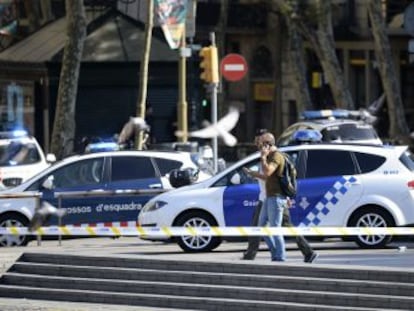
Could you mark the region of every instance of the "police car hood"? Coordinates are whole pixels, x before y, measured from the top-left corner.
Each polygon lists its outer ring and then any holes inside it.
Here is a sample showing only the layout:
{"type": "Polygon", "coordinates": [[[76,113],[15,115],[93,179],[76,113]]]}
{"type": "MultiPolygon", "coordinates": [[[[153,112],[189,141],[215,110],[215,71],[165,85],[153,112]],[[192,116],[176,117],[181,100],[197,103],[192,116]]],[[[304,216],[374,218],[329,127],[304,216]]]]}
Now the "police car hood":
{"type": "Polygon", "coordinates": [[[184,192],[182,191],[187,191],[195,189],[201,189],[206,188],[211,184],[210,179],[210,178],[207,179],[200,182],[189,185],[183,186],[178,188],[174,188],[171,190],[167,191],[168,194],[175,193],[184,192]]]}

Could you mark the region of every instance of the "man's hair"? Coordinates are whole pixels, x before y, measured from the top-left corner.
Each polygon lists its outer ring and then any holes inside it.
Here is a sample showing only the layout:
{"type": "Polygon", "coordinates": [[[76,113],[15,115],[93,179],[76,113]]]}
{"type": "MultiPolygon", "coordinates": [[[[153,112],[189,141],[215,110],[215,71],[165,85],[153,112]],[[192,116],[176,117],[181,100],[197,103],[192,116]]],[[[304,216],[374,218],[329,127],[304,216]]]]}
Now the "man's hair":
{"type": "Polygon", "coordinates": [[[268,132],[267,132],[263,134],[262,133],[261,140],[263,144],[269,144],[273,146],[275,145],[275,139],[272,133],[268,132]]]}
{"type": "Polygon", "coordinates": [[[255,136],[260,136],[264,134],[269,132],[268,130],[264,128],[259,128],[261,129],[256,129],[255,134],[255,136]]]}

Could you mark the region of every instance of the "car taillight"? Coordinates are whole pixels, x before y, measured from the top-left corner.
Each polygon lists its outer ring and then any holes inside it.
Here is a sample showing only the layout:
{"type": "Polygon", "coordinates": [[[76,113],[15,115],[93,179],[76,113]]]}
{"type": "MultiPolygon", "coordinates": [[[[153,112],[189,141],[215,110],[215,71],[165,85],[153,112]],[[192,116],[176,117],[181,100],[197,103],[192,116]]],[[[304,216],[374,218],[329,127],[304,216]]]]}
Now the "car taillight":
{"type": "Polygon", "coordinates": [[[407,184],[410,189],[414,189],[414,180],[410,181],[409,180],[408,184],[407,184]]]}

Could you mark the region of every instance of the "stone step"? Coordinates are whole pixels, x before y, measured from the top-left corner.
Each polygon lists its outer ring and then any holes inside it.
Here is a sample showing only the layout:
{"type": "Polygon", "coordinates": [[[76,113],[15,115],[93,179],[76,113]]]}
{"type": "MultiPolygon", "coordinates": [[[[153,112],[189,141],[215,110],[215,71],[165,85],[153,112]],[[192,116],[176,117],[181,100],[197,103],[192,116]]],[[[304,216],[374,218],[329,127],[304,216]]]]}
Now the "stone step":
{"type": "Polygon", "coordinates": [[[412,297],[414,290],[414,284],[391,282],[356,280],[330,279],[323,277],[311,277],[306,278],[294,276],[266,275],[228,273],[162,270],[131,268],[60,265],[46,263],[16,262],[9,271],[14,273],[27,274],[48,275],[52,276],[86,278],[94,278],[123,280],[158,281],[197,284],[205,284],[239,286],[246,286],[260,288],[270,288],[323,291],[328,292],[359,293],[381,295],[404,296],[412,297]]]}
{"type": "Polygon", "coordinates": [[[328,305],[355,307],[365,307],[386,308],[393,309],[397,308],[408,309],[414,307],[414,297],[408,297],[385,295],[378,295],[355,293],[325,292],[325,291],[270,288],[262,288],[242,286],[234,286],[203,284],[168,282],[156,282],[129,280],[99,279],[47,276],[43,276],[28,274],[24,274],[6,273],[2,279],[2,284],[45,288],[101,291],[131,293],[146,294],[150,294],[154,293],[179,297],[183,296],[192,297],[205,297],[221,299],[227,298],[236,299],[241,297],[245,300],[274,301],[293,303],[313,304],[318,301],[328,305]]]}
{"type": "MultiPolygon", "coordinates": [[[[109,303],[113,304],[149,307],[189,309],[193,310],[236,311],[272,311],[276,310],[281,311],[348,311],[383,311],[388,310],[383,308],[367,308],[336,306],[329,306],[316,301],[312,304],[290,303],[275,301],[268,301],[224,298],[220,299],[207,297],[194,297],[148,294],[126,293],[101,291],[61,289],[49,288],[37,288],[22,286],[13,286],[0,284],[0,296],[4,296],[16,298],[35,299],[41,299],[61,301],[70,301],[96,303],[109,303]]],[[[395,311],[404,309],[392,309],[395,311]]]]}
{"type": "Polygon", "coordinates": [[[378,269],[367,267],[357,267],[347,268],[331,266],[330,267],[313,265],[277,264],[256,264],[249,262],[212,262],[169,260],[162,260],[109,257],[102,257],[50,254],[33,253],[25,253],[18,260],[22,262],[32,262],[69,265],[86,266],[93,264],[96,267],[115,267],[149,269],[181,271],[194,271],[201,272],[220,273],[224,272],[228,273],[264,275],[296,276],[305,278],[310,277],[316,277],[332,279],[365,280],[404,283],[414,284],[414,272],[410,272],[393,269],[378,269]]]}
{"type": "Polygon", "coordinates": [[[19,259],[0,280],[0,296],[18,298],[58,300],[99,303],[136,305],[161,308],[166,307],[187,309],[218,310],[414,310],[413,285],[414,273],[391,269],[381,270],[366,268],[345,268],[330,266],[283,264],[276,265],[250,262],[214,262],[167,260],[158,260],[143,258],[98,257],[55,254],[25,253],[19,259]]]}

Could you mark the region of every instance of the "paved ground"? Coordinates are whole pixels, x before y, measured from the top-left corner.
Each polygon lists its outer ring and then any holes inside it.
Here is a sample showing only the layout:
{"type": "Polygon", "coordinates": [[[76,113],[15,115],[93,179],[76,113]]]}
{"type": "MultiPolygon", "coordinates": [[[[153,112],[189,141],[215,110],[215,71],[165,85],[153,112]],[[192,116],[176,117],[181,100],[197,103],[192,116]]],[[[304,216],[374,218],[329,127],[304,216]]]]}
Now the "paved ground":
{"type": "MultiPolygon", "coordinates": [[[[27,247],[15,248],[1,248],[0,257],[0,275],[6,271],[18,258],[24,252],[35,252],[85,255],[90,256],[107,256],[139,258],[175,259],[196,261],[241,262],[247,264],[260,264],[271,265],[269,253],[264,244],[255,261],[240,261],[246,243],[224,243],[212,253],[193,254],[183,253],[176,244],[155,243],[144,241],[134,237],[123,237],[118,239],[104,238],[96,238],[64,240],[60,246],[58,241],[43,241],[39,247],[36,241],[31,242],[27,247]]],[[[335,241],[320,243],[311,243],[321,256],[313,265],[322,266],[341,266],[352,267],[356,269],[380,269],[414,271],[414,240],[395,242],[389,248],[376,250],[366,250],[360,249],[353,243],[335,241]]],[[[142,310],[164,310],[166,309],[142,308],[127,306],[114,306],[77,303],[56,302],[20,299],[8,299],[0,298],[0,311],[87,311],[92,310],[96,311],[111,310],[123,311],[142,310]]],[[[287,245],[288,253],[288,260],[284,265],[304,265],[302,255],[290,241],[287,245]]]]}

